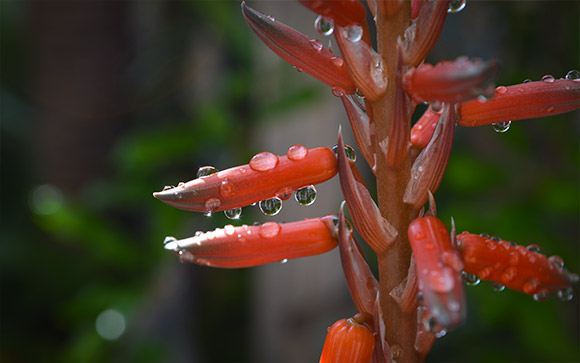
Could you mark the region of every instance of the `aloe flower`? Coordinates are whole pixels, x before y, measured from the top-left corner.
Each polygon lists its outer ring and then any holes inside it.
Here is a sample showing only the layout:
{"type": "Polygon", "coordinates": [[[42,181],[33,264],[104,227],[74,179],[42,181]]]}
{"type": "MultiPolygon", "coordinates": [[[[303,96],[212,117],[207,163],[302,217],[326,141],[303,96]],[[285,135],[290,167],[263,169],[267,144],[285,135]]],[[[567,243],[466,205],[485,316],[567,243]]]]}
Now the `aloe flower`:
{"type": "Polygon", "coordinates": [[[437,216],[435,195],[442,181],[451,153],[456,128],[495,124],[499,128],[508,126],[512,121],[560,114],[580,108],[580,72],[573,70],[560,80],[548,75],[539,81],[495,87],[494,83],[499,71],[499,61],[463,57],[434,64],[425,64],[425,58],[436,42],[448,13],[459,11],[466,3],[446,0],[367,0],[368,10],[359,0],[298,0],[301,4],[319,15],[315,23],[322,33],[333,34],[341,56],[322,44],[242,3],[242,13],[251,29],[274,52],[295,67],[328,85],[343,104],[359,150],[376,178],[377,198],[371,195],[356,165],[352,147],[344,144],[340,131],[334,150],[324,147],[309,149],[300,145],[291,146],[282,157],[265,151],[255,155],[248,164],[221,171],[202,167],[197,179],[154,193],[156,198],[174,207],[208,214],[223,211],[234,220],[243,208],[257,202],[265,214],[274,215],[293,192],[300,203],[311,204],[315,186],[338,174],[345,202],[336,215],[281,224],[272,222],[251,226],[228,226],[183,239],[165,238],[165,249],[177,254],[181,261],[223,268],[245,267],[324,253],[338,246],[345,278],[355,306],[363,320],[340,320],[330,328],[320,362],[344,360],[362,362],[423,361],[436,339],[465,322],[467,311],[463,280],[472,284],[480,279],[492,281],[498,289],[508,288],[527,294],[540,302],[554,292],[563,301],[571,300],[579,276],[566,270],[560,257],[542,255],[534,245],[526,247],[494,237],[464,232],[457,234],[455,224],[449,229],[437,216]],[[353,235],[355,229],[377,255],[379,270],[378,280],[373,275],[353,235]],[[430,104],[414,125],[411,120],[417,104],[430,104]],[[374,25],[377,37],[372,42],[369,25],[374,25]],[[345,218],[345,205],[353,221],[345,218]]]}

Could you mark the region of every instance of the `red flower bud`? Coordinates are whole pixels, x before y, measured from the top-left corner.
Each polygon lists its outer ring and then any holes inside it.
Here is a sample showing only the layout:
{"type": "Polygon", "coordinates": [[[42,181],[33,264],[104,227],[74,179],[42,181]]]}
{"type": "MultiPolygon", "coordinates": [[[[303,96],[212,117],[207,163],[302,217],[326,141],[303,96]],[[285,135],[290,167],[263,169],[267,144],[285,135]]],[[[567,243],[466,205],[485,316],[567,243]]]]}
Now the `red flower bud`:
{"type": "Polygon", "coordinates": [[[361,317],[368,314],[358,314],[354,317],[349,319],[342,319],[337,321],[329,328],[320,359],[320,363],[335,363],[339,362],[360,363],[367,363],[371,361],[375,343],[375,339],[371,330],[360,321],[361,317]]]}

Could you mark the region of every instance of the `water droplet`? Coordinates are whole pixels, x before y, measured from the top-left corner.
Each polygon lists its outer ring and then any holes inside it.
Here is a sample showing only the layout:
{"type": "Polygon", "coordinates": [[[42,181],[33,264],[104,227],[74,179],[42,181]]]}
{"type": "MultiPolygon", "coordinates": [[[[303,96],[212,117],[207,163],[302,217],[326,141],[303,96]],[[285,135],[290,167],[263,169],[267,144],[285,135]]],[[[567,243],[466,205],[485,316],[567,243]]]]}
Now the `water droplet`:
{"type": "Polygon", "coordinates": [[[555,108],[552,106],[551,106],[547,108],[546,111],[546,112],[550,113],[554,111],[555,108]]]}
{"type": "Polygon", "coordinates": [[[430,317],[426,319],[424,324],[425,330],[429,332],[437,338],[440,338],[446,335],[446,331],[437,321],[434,317],[430,317]]]}
{"type": "Polygon", "coordinates": [[[421,232],[417,232],[414,237],[415,239],[420,240],[425,238],[425,233],[421,232]]]}
{"type": "Polygon", "coordinates": [[[308,152],[308,150],[305,146],[301,145],[293,145],[288,149],[287,154],[288,159],[295,161],[298,161],[303,159],[307,156],[308,152]]]}
{"type": "Polygon", "coordinates": [[[259,233],[260,236],[266,238],[271,238],[277,236],[280,232],[281,228],[280,224],[279,224],[275,222],[267,222],[260,226],[259,233]]]}
{"type": "Polygon", "coordinates": [[[299,72],[303,72],[303,69],[299,67],[295,67],[297,66],[293,67],[299,72]]]}
{"type": "Polygon", "coordinates": [[[269,152],[262,152],[255,155],[252,158],[249,163],[250,168],[256,171],[266,171],[272,169],[277,166],[279,161],[278,157],[274,154],[269,152]]]}
{"type": "Polygon", "coordinates": [[[283,200],[285,200],[289,199],[292,193],[292,188],[288,187],[283,187],[277,191],[275,195],[279,198],[283,200]]]}
{"type": "Polygon", "coordinates": [[[471,286],[477,286],[480,282],[481,281],[479,277],[473,274],[468,273],[464,271],[462,271],[462,278],[466,285],[471,286]]]}
{"type": "Polygon", "coordinates": [[[203,177],[219,172],[217,171],[219,170],[212,166],[202,166],[204,167],[200,167],[197,172],[197,178],[203,177]]]}
{"type": "Polygon", "coordinates": [[[501,240],[501,238],[496,236],[491,236],[490,239],[496,242],[500,242],[501,240]]]}
{"type": "Polygon", "coordinates": [[[313,204],[316,199],[317,193],[315,187],[312,185],[304,187],[303,187],[299,189],[295,192],[295,198],[298,203],[304,206],[308,206],[312,204],[313,204]]]}
{"type": "Polygon", "coordinates": [[[505,286],[496,282],[491,282],[491,286],[493,291],[498,292],[500,292],[504,290],[505,288],[505,286]]]}
{"type": "Polygon", "coordinates": [[[507,92],[507,88],[504,86],[498,86],[495,90],[496,93],[500,95],[505,94],[507,92]]]}
{"type": "Polygon", "coordinates": [[[233,220],[239,219],[242,213],[242,208],[235,208],[233,209],[225,210],[224,213],[225,215],[228,219],[233,220]]]}
{"type": "Polygon", "coordinates": [[[575,70],[571,70],[566,74],[565,79],[567,80],[580,81],[580,71],[573,69],[575,70]]]}
{"type": "Polygon", "coordinates": [[[240,174],[245,174],[247,171],[247,169],[243,167],[242,166],[239,170],[240,174]]]}
{"type": "Polygon", "coordinates": [[[338,67],[342,67],[344,64],[344,62],[342,58],[335,56],[334,56],[330,59],[334,65],[338,67]]]}
{"type": "Polygon", "coordinates": [[[279,213],[282,208],[282,200],[276,197],[269,199],[260,201],[259,203],[259,207],[260,209],[264,214],[269,216],[273,216],[279,213]]]}
{"type": "Polygon", "coordinates": [[[286,264],[288,261],[288,259],[284,259],[279,262],[282,264],[286,264]]]}
{"type": "Polygon", "coordinates": [[[354,25],[352,26],[345,27],[342,29],[342,33],[343,37],[350,41],[354,42],[358,42],[362,38],[363,32],[363,28],[358,25],[354,25]]]}
{"type": "Polygon", "coordinates": [[[205,212],[202,214],[206,217],[210,217],[212,216],[212,212],[210,211],[206,212],[205,212]]]}
{"type": "Polygon", "coordinates": [[[165,191],[171,189],[172,189],[175,187],[171,185],[167,185],[165,186],[164,186],[162,190],[165,191]]]}
{"type": "Polygon", "coordinates": [[[524,83],[528,83],[533,81],[530,79],[526,79],[522,82],[524,83]]]}
{"type": "Polygon", "coordinates": [[[554,265],[560,269],[563,269],[564,267],[564,262],[562,258],[559,256],[555,255],[549,257],[549,261],[553,263],[554,265]]]}
{"type": "Polygon", "coordinates": [[[465,8],[466,4],[466,0],[451,0],[449,4],[449,7],[447,11],[449,13],[457,13],[461,11],[465,8]]]}
{"type": "Polygon", "coordinates": [[[488,238],[491,236],[489,234],[485,233],[481,233],[479,236],[486,238],[488,238]]]}
{"type": "Polygon", "coordinates": [[[547,300],[549,296],[549,292],[546,290],[541,290],[533,295],[533,299],[536,301],[540,302],[545,301],[547,300]]]}
{"type": "Polygon", "coordinates": [[[337,87],[333,87],[331,91],[332,91],[332,94],[336,97],[342,97],[344,94],[343,90],[337,87]]]}
{"type": "Polygon", "coordinates": [[[397,362],[402,360],[403,356],[403,350],[401,346],[397,344],[392,344],[391,347],[392,361],[393,361],[397,362]]]}
{"type": "Polygon", "coordinates": [[[334,29],[334,22],[331,18],[327,18],[322,16],[318,16],[315,20],[314,24],[316,31],[325,36],[329,36],[333,33],[334,29]]]}
{"type": "Polygon", "coordinates": [[[517,270],[514,266],[510,266],[503,271],[500,277],[501,279],[504,283],[508,283],[514,279],[517,275],[517,270]]]}
{"type": "Polygon", "coordinates": [[[224,233],[229,236],[232,236],[235,232],[235,227],[232,225],[228,225],[224,226],[224,233]]]}
{"type": "Polygon", "coordinates": [[[544,75],[541,80],[544,82],[551,83],[553,83],[555,80],[554,76],[547,74],[549,75],[544,75]]]}
{"type": "Polygon", "coordinates": [[[211,213],[219,208],[221,204],[221,201],[217,198],[209,198],[205,203],[205,207],[207,212],[210,213],[209,216],[211,216],[211,213]]]}
{"type": "Polygon", "coordinates": [[[441,111],[442,111],[442,103],[439,101],[433,101],[430,103],[430,107],[432,111],[437,113],[441,111]]]}
{"type": "Polygon", "coordinates": [[[572,300],[573,296],[573,289],[572,287],[568,287],[558,291],[557,294],[558,298],[562,301],[567,302],[572,300]]]}
{"type": "Polygon", "coordinates": [[[164,246],[165,245],[169,243],[177,241],[176,240],[176,238],[172,236],[166,236],[163,242],[164,246]]]}
{"type": "Polygon", "coordinates": [[[540,247],[538,245],[534,244],[531,244],[527,246],[526,247],[527,250],[532,252],[539,253],[540,251],[540,247]]]}
{"type": "Polygon", "coordinates": [[[495,132],[500,133],[504,133],[508,131],[511,125],[511,121],[503,121],[505,122],[492,123],[492,127],[495,132]]]}
{"type": "Polygon", "coordinates": [[[232,196],[234,193],[234,188],[232,184],[232,182],[231,184],[227,178],[226,178],[221,184],[219,188],[220,193],[224,198],[228,198],[232,196]]]}
{"type": "Polygon", "coordinates": [[[194,256],[190,251],[184,250],[180,250],[178,254],[179,254],[179,259],[181,263],[194,263],[194,256]]]}
{"type": "Polygon", "coordinates": [[[372,55],[373,61],[370,65],[370,73],[371,77],[375,83],[379,88],[385,88],[387,84],[387,78],[384,71],[383,61],[381,56],[373,53],[372,55]]]}
{"type": "MultiPolygon", "coordinates": [[[[350,160],[354,162],[356,161],[356,153],[354,149],[350,146],[346,144],[344,146],[346,157],[350,160]]],[[[333,145],[332,151],[337,155],[338,145],[335,145],[334,147],[333,145]]]]}
{"type": "Polygon", "coordinates": [[[321,51],[323,47],[322,43],[318,40],[316,39],[312,39],[309,41],[313,48],[318,51],[321,51]]]}

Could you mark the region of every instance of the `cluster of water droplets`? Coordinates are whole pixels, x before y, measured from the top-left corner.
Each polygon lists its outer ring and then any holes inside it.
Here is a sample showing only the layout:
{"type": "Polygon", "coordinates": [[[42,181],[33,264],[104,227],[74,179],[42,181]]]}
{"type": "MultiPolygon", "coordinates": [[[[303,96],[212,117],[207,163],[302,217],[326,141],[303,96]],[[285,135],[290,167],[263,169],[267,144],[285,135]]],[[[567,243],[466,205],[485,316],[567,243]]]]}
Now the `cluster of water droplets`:
{"type": "Polygon", "coordinates": [[[461,11],[465,8],[466,4],[466,0],[451,0],[449,4],[449,7],[447,11],[449,13],[457,13],[461,11]]]}

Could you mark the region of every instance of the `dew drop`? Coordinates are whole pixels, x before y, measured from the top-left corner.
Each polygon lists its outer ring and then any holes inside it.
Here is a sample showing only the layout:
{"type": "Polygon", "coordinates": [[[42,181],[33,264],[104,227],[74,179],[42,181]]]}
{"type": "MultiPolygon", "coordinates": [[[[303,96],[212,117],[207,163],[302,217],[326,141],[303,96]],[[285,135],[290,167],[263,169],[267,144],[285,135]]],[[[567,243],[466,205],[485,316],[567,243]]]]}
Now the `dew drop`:
{"type": "Polygon", "coordinates": [[[357,42],[361,40],[363,33],[363,29],[361,26],[357,25],[352,25],[354,26],[349,26],[342,29],[342,34],[344,38],[348,40],[353,42],[357,42]]]}
{"type": "Polygon", "coordinates": [[[496,93],[500,95],[505,94],[507,92],[507,88],[504,86],[499,86],[495,89],[495,93],[496,93]]]}
{"type": "Polygon", "coordinates": [[[551,106],[547,108],[546,111],[546,112],[550,113],[554,111],[555,108],[552,106],[551,106]]]}
{"type": "Polygon", "coordinates": [[[580,81],[580,71],[573,69],[575,70],[571,70],[566,74],[565,79],[567,80],[580,81]]]}
{"type": "Polygon", "coordinates": [[[533,81],[530,79],[526,79],[522,82],[524,83],[528,83],[533,81]]]}
{"type": "Polygon", "coordinates": [[[549,75],[544,75],[542,78],[542,82],[551,83],[553,83],[555,80],[554,76],[547,74],[549,75]]]}
{"type": "Polygon", "coordinates": [[[491,282],[491,286],[493,291],[498,292],[500,292],[504,290],[505,288],[505,286],[496,282],[491,282]]]}
{"type": "Polygon", "coordinates": [[[277,166],[279,161],[278,156],[272,153],[268,152],[262,152],[253,156],[249,163],[250,168],[256,171],[265,171],[273,169],[277,166]]]}
{"type": "Polygon", "coordinates": [[[285,200],[289,199],[292,193],[292,188],[288,187],[283,187],[277,191],[275,195],[279,198],[283,200],[285,200]]]}
{"type": "Polygon", "coordinates": [[[267,222],[260,226],[259,233],[260,236],[266,238],[271,238],[277,236],[280,232],[281,228],[280,224],[279,224],[275,222],[267,222]]]}
{"type": "Polygon", "coordinates": [[[480,282],[481,281],[479,277],[473,274],[468,273],[464,271],[462,271],[462,278],[466,285],[471,286],[477,286],[480,282]]]}
{"type": "Polygon", "coordinates": [[[173,187],[175,186],[167,185],[161,190],[165,191],[171,189],[175,188],[173,187]]]}
{"type": "Polygon", "coordinates": [[[554,256],[549,257],[549,261],[553,263],[556,267],[560,269],[560,270],[564,268],[564,263],[563,259],[559,256],[554,255],[554,256]]]}
{"type": "MultiPolygon", "coordinates": [[[[346,144],[344,146],[345,153],[347,158],[352,161],[355,162],[356,160],[356,154],[354,149],[350,146],[346,144]]],[[[335,145],[334,147],[333,145],[332,151],[337,155],[338,145],[335,145]]]]}
{"type": "Polygon", "coordinates": [[[224,232],[227,236],[231,236],[234,235],[235,231],[235,227],[232,225],[227,225],[225,226],[224,227],[224,232]]]}
{"type": "Polygon", "coordinates": [[[557,294],[558,297],[561,301],[566,302],[571,301],[573,297],[573,289],[572,287],[568,287],[558,291],[557,294]]]}
{"type": "Polygon", "coordinates": [[[204,212],[203,215],[206,217],[210,217],[212,216],[212,212],[210,211],[206,211],[208,212],[204,212]]]}
{"type": "Polygon", "coordinates": [[[370,73],[371,77],[376,85],[380,88],[385,88],[387,84],[387,79],[384,70],[383,62],[381,56],[377,54],[372,54],[373,60],[370,65],[370,73]]]}
{"type": "Polygon", "coordinates": [[[247,171],[247,169],[243,167],[239,169],[240,174],[245,174],[247,171]]]}
{"type": "Polygon", "coordinates": [[[242,213],[242,208],[235,208],[233,209],[225,210],[224,213],[227,218],[231,220],[235,220],[239,219],[242,213]]]}
{"type": "Polygon", "coordinates": [[[332,94],[336,97],[340,97],[344,96],[344,91],[337,87],[333,87],[332,90],[332,94]]]}
{"type": "Polygon", "coordinates": [[[392,344],[391,347],[392,360],[397,362],[402,360],[403,356],[403,350],[401,346],[397,344],[392,344]]]}
{"type": "Polygon", "coordinates": [[[342,67],[344,64],[344,62],[342,58],[335,56],[334,56],[330,59],[334,65],[338,67],[342,67]]]}
{"type": "Polygon", "coordinates": [[[329,36],[333,33],[334,29],[334,22],[331,18],[327,18],[322,16],[318,16],[315,20],[314,25],[317,32],[325,36],[329,36]]]}
{"type": "Polygon", "coordinates": [[[171,236],[166,236],[163,242],[164,246],[165,245],[169,243],[177,241],[176,240],[176,238],[171,236]]]}
{"type": "Polygon", "coordinates": [[[457,13],[461,11],[465,8],[466,4],[466,0],[451,0],[449,4],[449,7],[447,11],[449,13],[457,13]]]}
{"type": "Polygon", "coordinates": [[[523,292],[527,294],[532,294],[538,288],[539,284],[539,280],[536,278],[531,278],[527,280],[522,287],[523,292]]]}
{"type": "Polygon", "coordinates": [[[313,204],[316,199],[317,193],[315,187],[312,185],[304,187],[303,187],[299,189],[295,192],[295,200],[300,204],[303,206],[308,206],[312,204],[313,204]]]}
{"type": "Polygon", "coordinates": [[[527,250],[532,252],[539,253],[540,251],[540,247],[538,245],[534,244],[531,244],[526,247],[527,250]]]}
{"type": "Polygon", "coordinates": [[[540,302],[545,301],[547,300],[549,296],[549,292],[546,290],[541,290],[541,291],[534,294],[533,297],[534,300],[540,302]]]}
{"type": "Polygon", "coordinates": [[[313,48],[318,51],[321,51],[323,47],[322,43],[318,40],[316,39],[312,39],[309,41],[313,48]]]}
{"type": "Polygon", "coordinates": [[[288,259],[284,258],[286,259],[281,260],[280,263],[282,264],[286,264],[288,261],[288,259]]]}
{"type": "Polygon", "coordinates": [[[421,232],[417,232],[414,237],[415,239],[420,240],[425,238],[425,233],[421,232]]]}
{"type": "Polygon", "coordinates": [[[230,183],[228,179],[225,179],[221,184],[219,188],[220,193],[222,197],[227,198],[231,197],[234,193],[234,188],[232,184],[233,183],[230,183]]]}
{"type": "Polygon", "coordinates": [[[179,255],[179,259],[181,263],[194,263],[194,256],[190,251],[184,250],[180,250],[178,254],[179,255]]]}
{"type": "Polygon", "coordinates": [[[217,198],[210,198],[206,200],[205,205],[206,211],[210,214],[207,216],[211,216],[211,212],[215,211],[216,210],[220,207],[221,203],[221,201],[217,198]]]}
{"type": "Polygon", "coordinates": [[[308,154],[308,150],[305,146],[301,145],[293,145],[288,149],[287,154],[288,159],[295,161],[303,160],[307,155],[308,154]]]}
{"type": "Polygon", "coordinates": [[[434,317],[429,317],[425,322],[424,324],[425,330],[429,332],[437,338],[440,338],[446,335],[447,331],[440,325],[434,317]]]}
{"type": "Polygon", "coordinates": [[[433,101],[430,103],[430,107],[432,111],[437,113],[441,111],[442,109],[442,103],[439,101],[433,101]]]}
{"type": "Polygon", "coordinates": [[[271,216],[273,216],[277,214],[281,211],[282,207],[282,200],[276,197],[269,199],[260,201],[259,203],[259,207],[262,212],[266,215],[271,216]]]}
{"type": "Polygon", "coordinates": [[[508,131],[511,125],[511,121],[503,121],[505,122],[492,123],[492,127],[495,132],[500,133],[504,133],[508,131]]]}
{"type": "Polygon", "coordinates": [[[490,236],[490,235],[486,233],[482,233],[478,235],[485,238],[489,238],[490,236]]]}
{"type": "Polygon", "coordinates": [[[197,176],[198,178],[208,176],[210,175],[218,172],[218,169],[212,166],[202,166],[204,167],[200,167],[197,172],[197,176]]]}

